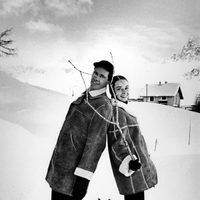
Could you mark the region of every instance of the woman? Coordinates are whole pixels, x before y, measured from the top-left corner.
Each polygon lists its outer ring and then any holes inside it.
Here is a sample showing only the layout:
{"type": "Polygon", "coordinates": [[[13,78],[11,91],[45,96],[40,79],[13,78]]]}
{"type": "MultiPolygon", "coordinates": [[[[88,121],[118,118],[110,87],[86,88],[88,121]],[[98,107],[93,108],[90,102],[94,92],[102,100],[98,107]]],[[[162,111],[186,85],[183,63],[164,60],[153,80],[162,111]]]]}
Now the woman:
{"type": "Polygon", "coordinates": [[[156,185],[157,183],[157,174],[156,169],[149,155],[145,141],[140,131],[137,121],[136,117],[135,117],[129,113],[131,104],[128,104],[129,92],[129,86],[128,82],[126,78],[122,76],[114,76],[111,86],[110,91],[112,99],[114,116],[113,114],[113,121],[119,121],[119,126],[115,125],[111,125],[109,129],[108,138],[108,144],[109,154],[114,175],[117,185],[120,194],[124,195],[124,200],[144,200],[144,191],[156,185]]]}

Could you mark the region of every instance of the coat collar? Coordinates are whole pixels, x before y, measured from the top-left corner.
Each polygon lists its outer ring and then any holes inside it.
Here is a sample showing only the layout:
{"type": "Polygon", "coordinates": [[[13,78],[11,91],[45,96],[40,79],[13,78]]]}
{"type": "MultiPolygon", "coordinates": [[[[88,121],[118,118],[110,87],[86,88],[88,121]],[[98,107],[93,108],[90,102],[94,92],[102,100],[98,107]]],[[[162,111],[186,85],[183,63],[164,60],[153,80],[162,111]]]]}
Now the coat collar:
{"type": "Polygon", "coordinates": [[[136,116],[136,114],[134,110],[133,104],[130,100],[130,103],[129,101],[126,103],[124,103],[120,101],[113,98],[111,99],[111,103],[113,106],[117,106],[121,108],[127,112],[129,114],[133,116],[136,116]]]}
{"type": "Polygon", "coordinates": [[[128,102],[125,103],[118,100],[114,98],[111,99],[111,104],[114,106],[118,106],[123,108],[126,107],[127,107],[128,103],[128,102]]]}
{"type": "Polygon", "coordinates": [[[84,92],[83,92],[81,96],[72,103],[75,104],[80,104],[83,100],[84,99],[86,98],[86,93],[88,93],[88,98],[90,99],[94,99],[98,98],[102,95],[106,95],[106,88],[106,87],[99,90],[95,90],[91,91],[88,89],[84,92]]]}
{"type": "Polygon", "coordinates": [[[89,94],[93,97],[95,97],[102,94],[106,92],[106,87],[105,87],[103,88],[102,88],[98,90],[90,90],[89,88],[89,94]]]}
{"type": "Polygon", "coordinates": [[[112,98],[111,100],[111,104],[114,106],[117,106],[122,108],[127,112],[129,112],[129,106],[128,102],[126,103],[120,101],[116,99],[112,98]]]}

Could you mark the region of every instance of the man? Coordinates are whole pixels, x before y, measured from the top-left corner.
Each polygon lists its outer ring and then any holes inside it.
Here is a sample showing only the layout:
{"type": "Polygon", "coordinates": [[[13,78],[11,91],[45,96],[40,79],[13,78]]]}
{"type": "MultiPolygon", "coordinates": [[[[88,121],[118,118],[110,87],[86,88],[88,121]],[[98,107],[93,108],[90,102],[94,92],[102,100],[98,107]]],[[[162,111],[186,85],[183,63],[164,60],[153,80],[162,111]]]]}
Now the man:
{"type": "Polygon", "coordinates": [[[111,121],[112,111],[112,107],[108,98],[106,95],[106,89],[107,85],[112,79],[114,68],[110,62],[104,60],[99,62],[94,62],[94,72],[93,72],[90,84],[90,88],[80,97],[70,105],[68,112],[58,138],[49,166],[46,179],[52,189],[52,200],[79,200],[83,199],[87,191],[88,185],[96,169],[100,157],[105,147],[107,130],[110,123],[105,120],[106,119],[111,121]],[[88,105],[87,101],[88,101],[91,106],[88,105]]]}

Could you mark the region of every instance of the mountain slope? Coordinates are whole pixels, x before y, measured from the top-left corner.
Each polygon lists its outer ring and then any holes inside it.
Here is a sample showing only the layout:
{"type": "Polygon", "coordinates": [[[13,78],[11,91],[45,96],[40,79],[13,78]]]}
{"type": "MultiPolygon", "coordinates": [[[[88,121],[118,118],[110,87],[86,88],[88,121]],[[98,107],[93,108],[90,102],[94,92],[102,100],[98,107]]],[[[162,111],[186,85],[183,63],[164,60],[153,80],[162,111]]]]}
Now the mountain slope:
{"type": "Polygon", "coordinates": [[[28,84],[19,81],[0,71],[0,118],[21,125],[32,133],[37,134],[43,134],[47,130],[51,130],[51,125],[59,123],[64,117],[67,111],[69,98],[62,94],[48,90],[32,86],[28,84]]]}

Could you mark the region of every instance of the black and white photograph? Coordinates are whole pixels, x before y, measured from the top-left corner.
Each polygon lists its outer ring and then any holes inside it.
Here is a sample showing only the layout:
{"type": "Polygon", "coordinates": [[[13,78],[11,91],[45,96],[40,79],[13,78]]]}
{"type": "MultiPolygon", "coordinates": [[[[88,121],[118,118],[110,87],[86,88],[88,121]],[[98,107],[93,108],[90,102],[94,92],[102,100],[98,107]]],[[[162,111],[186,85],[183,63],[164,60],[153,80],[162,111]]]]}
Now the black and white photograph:
{"type": "Polygon", "coordinates": [[[0,0],[0,189],[0,200],[162,200],[200,200],[200,53],[200,0],[57,0],[0,0]]]}

